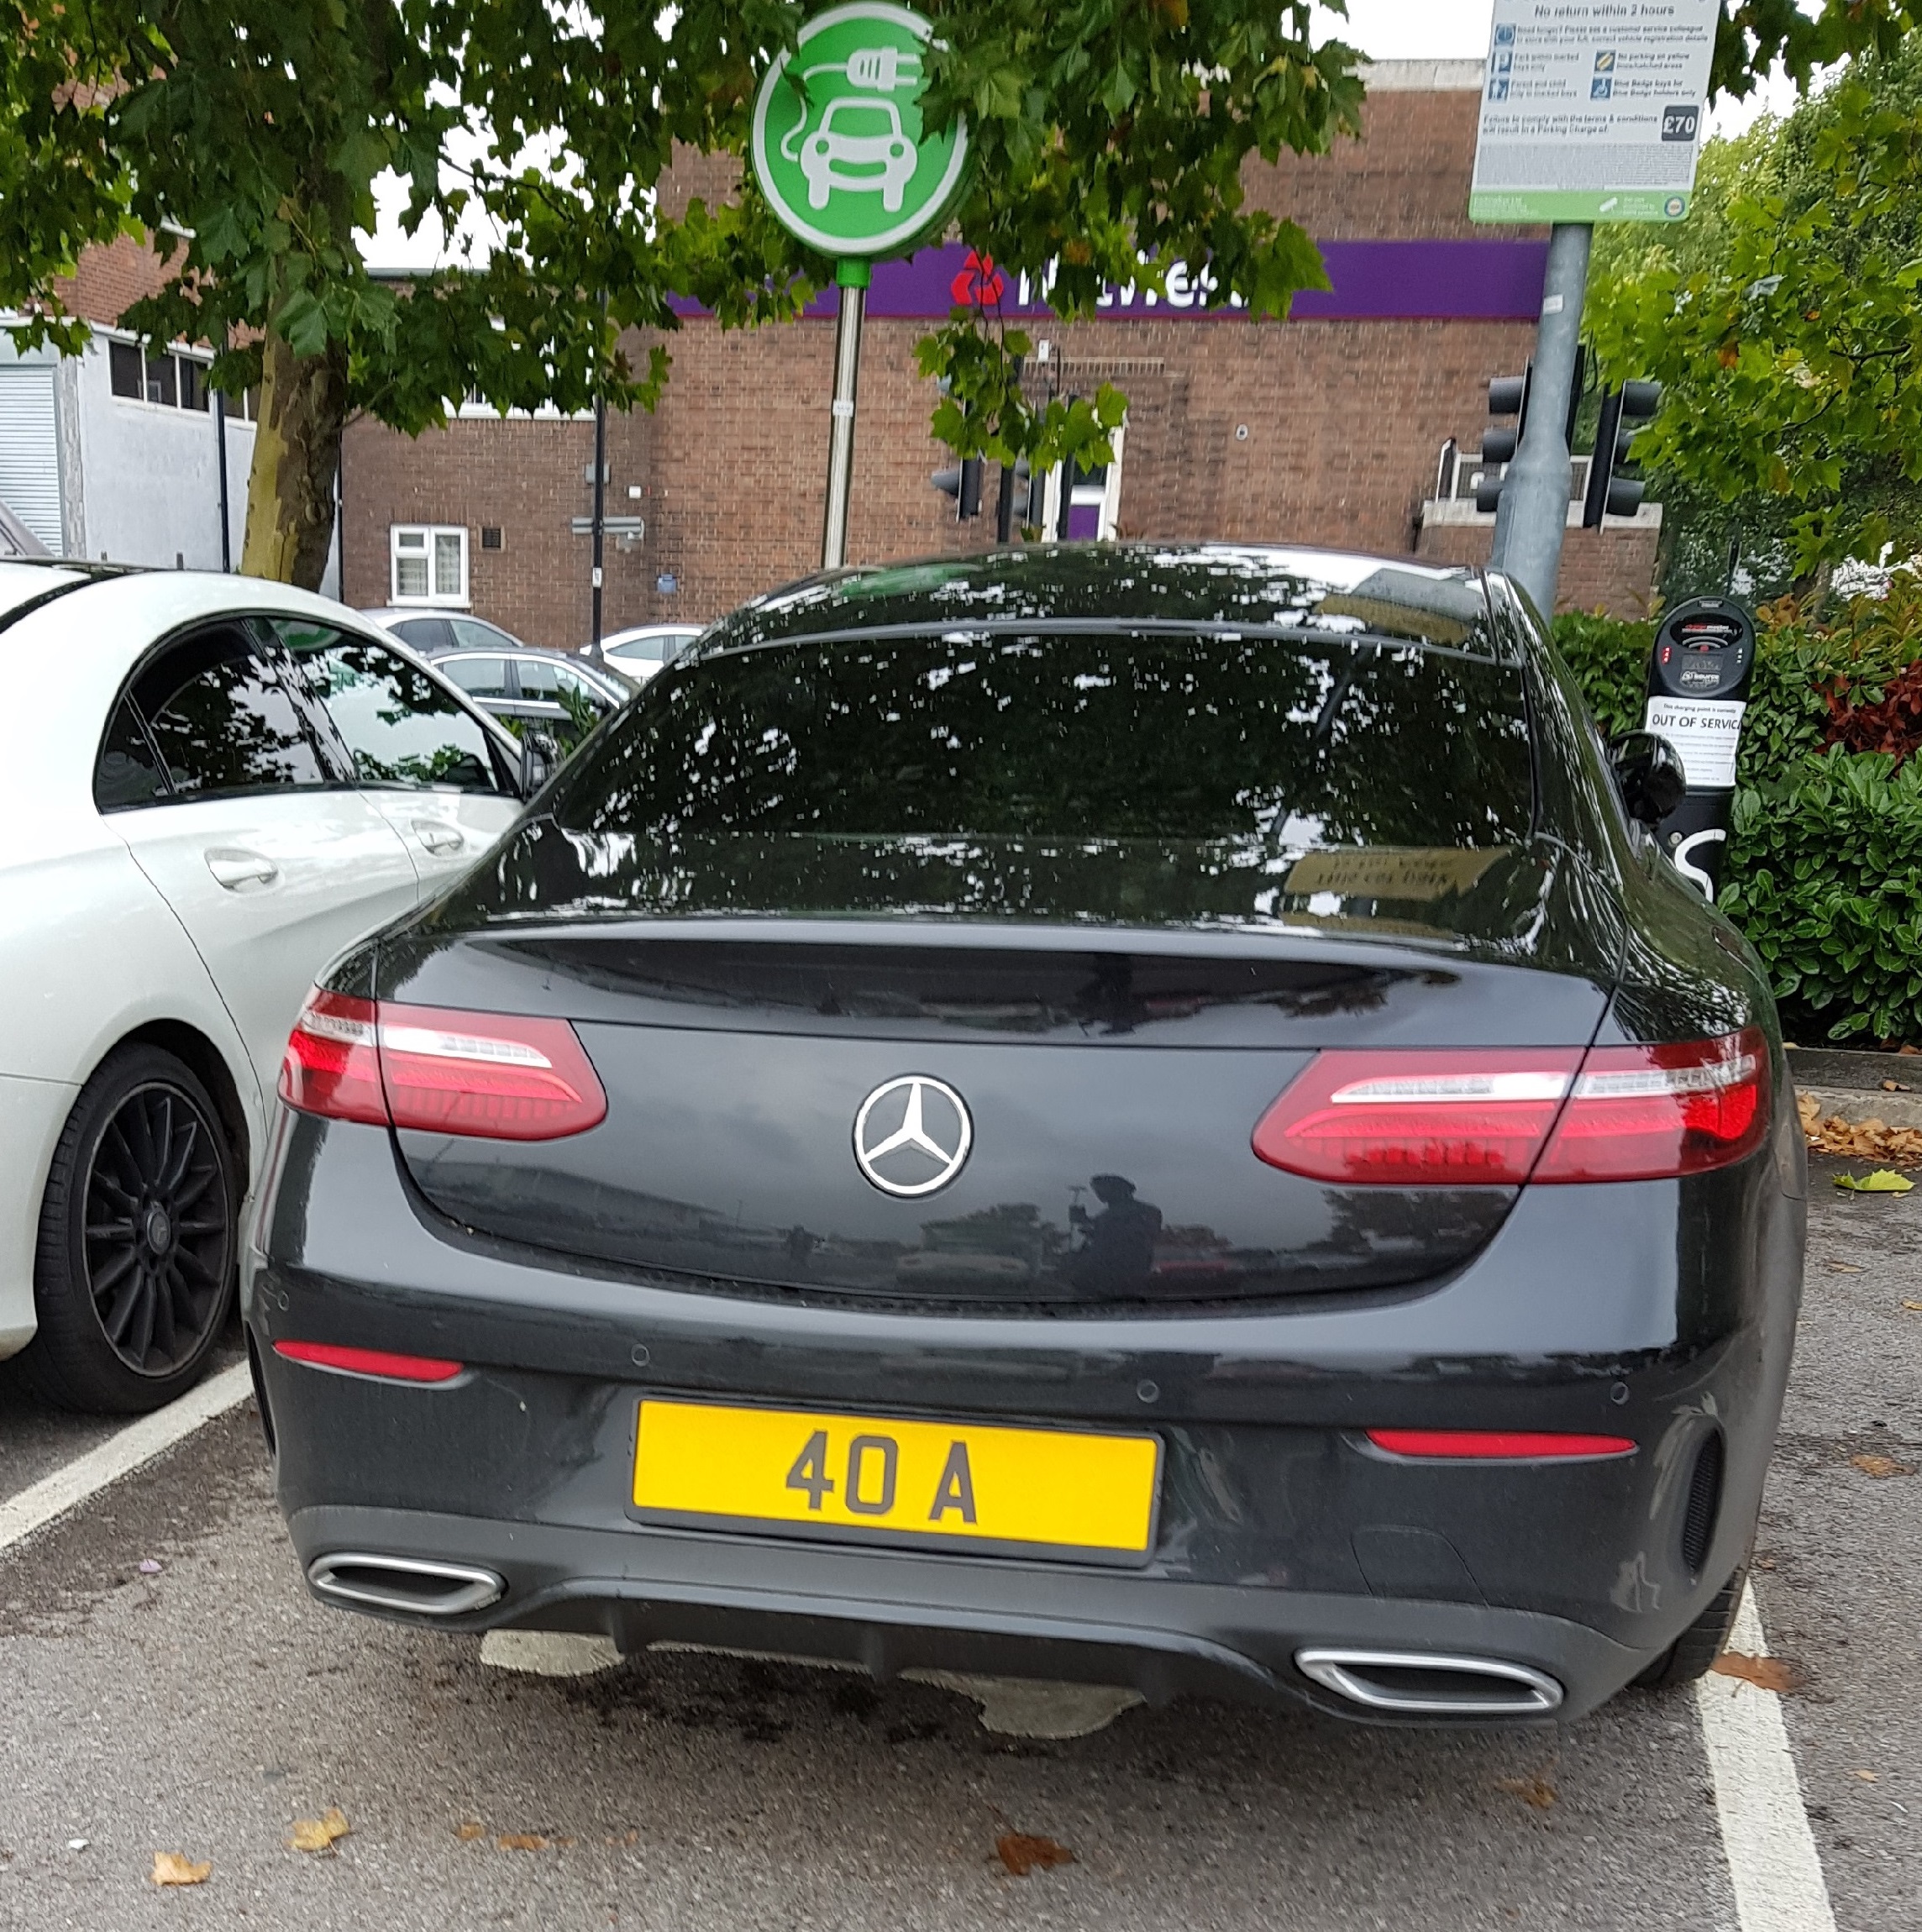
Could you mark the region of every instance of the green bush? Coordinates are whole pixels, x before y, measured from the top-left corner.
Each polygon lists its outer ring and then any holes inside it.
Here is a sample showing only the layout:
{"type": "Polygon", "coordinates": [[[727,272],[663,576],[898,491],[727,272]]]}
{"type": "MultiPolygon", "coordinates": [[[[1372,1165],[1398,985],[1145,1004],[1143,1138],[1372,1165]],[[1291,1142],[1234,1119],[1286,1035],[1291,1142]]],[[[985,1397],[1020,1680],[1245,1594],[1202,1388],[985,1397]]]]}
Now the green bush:
{"type": "MultiPolygon", "coordinates": [[[[1791,1033],[1922,1042],[1922,761],[1898,753],[1850,753],[1833,743],[1851,735],[1851,719],[1882,704],[1886,686],[1922,657],[1922,586],[1899,577],[1887,597],[1844,605],[1827,624],[1809,621],[1788,599],[1759,612],[1757,659],[1737,764],[1737,787],[1721,906],[1747,935],[1767,965],[1791,1033]]],[[[1574,613],[1556,618],[1553,635],[1606,736],[1640,726],[1653,625],[1574,613]]]]}
{"type": "Polygon", "coordinates": [[[1793,1033],[1803,1018],[1835,1040],[1903,1041],[1922,1036],[1922,761],[1836,751],[1800,758],[1781,778],[1737,791],[1722,908],[1744,931],[1764,961],[1793,1033]]]}

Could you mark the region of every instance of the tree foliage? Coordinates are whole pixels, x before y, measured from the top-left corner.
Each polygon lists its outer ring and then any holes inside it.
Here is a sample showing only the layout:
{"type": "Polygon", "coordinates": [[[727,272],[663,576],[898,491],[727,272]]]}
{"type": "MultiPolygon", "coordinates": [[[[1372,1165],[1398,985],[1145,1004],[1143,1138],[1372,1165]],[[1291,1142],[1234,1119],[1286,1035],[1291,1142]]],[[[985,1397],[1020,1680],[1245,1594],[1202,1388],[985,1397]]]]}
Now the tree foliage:
{"type": "Polygon", "coordinates": [[[1904,555],[1922,547],[1922,34],[1881,55],[1864,56],[1783,122],[1763,123],[1737,143],[1711,144],[1704,159],[1702,189],[1688,223],[1651,246],[1611,235],[1599,266],[1591,312],[1604,365],[1611,376],[1652,375],[1665,384],[1664,407],[1636,450],[1661,485],[1666,511],[1699,530],[1736,527],[1751,556],[1778,545],[1790,574],[1804,576],[1851,556],[1873,560],[1891,543],[1904,555]]]}
{"type": "MultiPolygon", "coordinates": [[[[313,582],[332,528],[328,496],[343,422],[361,412],[410,433],[442,420],[448,402],[475,392],[499,407],[652,405],[666,376],[675,296],[696,297],[730,327],[787,319],[828,276],[829,265],[780,231],[749,179],[727,200],[669,205],[658,192],[677,155],[743,155],[758,81],[815,8],[789,0],[609,0],[599,11],[533,0],[0,0],[0,305],[29,313],[18,338],[77,349],[86,328],[60,307],[56,284],[87,246],[129,232],[155,237],[176,275],[123,319],[150,337],[213,343],[218,387],[263,384],[245,566],[313,582]],[[405,186],[404,225],[484,233],[486,254],[396,285],[371,275],[363,251],[379,180],[391,170],[405,186]],[[654,346],[633,363],[619,345],[636,328],[654,346]]],[[[924,0],[942,43],[929,63],[928,118],[939,127],[965,113],[978,157],[955,228],[1008,274],[1053,271],[1053,302],[1065,318],[1089,312],[1106,281],[1158,282],[1176,262],[1255,316],[1284,316],[1294,290],[1325,286],[1318,255],[1300,227],[1246,206],[1242,171],[1249,156],[1319,151],[1357,126],[1362,91],[1352,49],[1315,37],[1302,0],[924,0]]],[[[950,384],[935,428],[958,448],[1045,463],[1105,455],[1119,396],[1031,410],[1013,376],[1022,335],[976,312],[938,328],[922,346],[922,367],[950,384]]],[[[1716,55],[1719,85],[1737,92],[1778,52],[1794,68],[1893,39],[1914,0],[1832,0],[1809,22],[1787,0],[1744,0],[1727,18],[1716,55]]]]}
{"type": "MultiPolygon", "coordinates": [[[[265,502],[270,532],[247,544],[249,567],[314,581],[332,523],[328,496],[343,422],[361,412],[409,433],[442,421],[449,401],[475,391],[499,407],[652,405],[666,375],[675,296],[696,297],[732,327],[793,317],[832,267],[779,228],[748,175],[731,198],[670,209],[658,192],[678,154],[743,155],[757,83],[812,9],[783,0],[617,1],[598,13],[536,0],[0,0],[0,304],[29,312],[17,339],[78,349],[87,328],[62,308],[55,284],[86,246],[129,232],[154,236],[176,276],[123,319],[150,339],[208,340],[218,349],[213,380],[229,392],[265,380],[251,500],[265,502]],[[378,179],[391,170],[406,184],[405,228],[477,226],[489,239],[484,255],[396,285],[370,274],[363,252],[378,179]],[[620,347],[625,330],[647,331],[657,346],[636,366],[620,347]]],[[[967,115],[977,158],[958,228],[1011,273],[1059,265],[1054,300],[1066,314],[1090,309],[1106,280],[1158,280],[1176,260],[1209,270],[1219,299],[1282,315],[1295,288],[1325,286],[1315,250],[1297,225],[1244,207],[1240,168],[1248,155],[1317,150],[1356,124],[1361,92],[1352,49],[1310,39],[1308,5],[1252,0],[932,0],[943,45],[930,63],[930,120],[967,115]]],[[[1103,454],[1119,398],[1030,413],[1010,375],[1019,337],[958,322],[926,345],[925,365],[953,380],[939,427],[1047,460],[1103,454]]]]}

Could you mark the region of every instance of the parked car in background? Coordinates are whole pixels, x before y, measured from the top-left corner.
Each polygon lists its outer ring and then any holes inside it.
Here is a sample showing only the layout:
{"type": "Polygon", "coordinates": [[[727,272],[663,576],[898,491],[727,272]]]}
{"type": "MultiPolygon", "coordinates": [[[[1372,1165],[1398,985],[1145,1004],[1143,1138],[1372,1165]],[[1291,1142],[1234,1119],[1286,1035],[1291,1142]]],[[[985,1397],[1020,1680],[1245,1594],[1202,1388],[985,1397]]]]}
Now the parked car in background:
{"type": "Polygon", "coordinates": [[[693,1642],[834,1662],[1289,1700],[1378,1723],[1535,1723],[1709,1669],[1740,1602],[1795,1333],[1806,1217],[1806,1157],[1768,977],[1751,947],[1677,873],[1652,833],[1687,782],[1667,743],[1636,732],[1611,758],[1536,612],[1501,574],[1256,547],[1098,544],[832,574],[759,598],[706,633],[657,690],[600,730],[484,864],[336,963],[289,1042],[275,1172],[245,1258],[245,1307],[292,1545],[317,1596],[432,1627],[600,1632],[626,1652],[693,1642]]]}
{"type": "Polygon", "coordinates": [[[0,782],[0,1357],[20,1352],[30,1381],[69,1406],[127,1413],[155,1408],[181,1394],[200,1373],[230,1310],[244,1208],[264,1161],[285,1038],[314,974],[363,933],[436,894],[512,824],[546,765],[438,671],[346,608],[275,583],[231,575],[110,571],[65,563],[0,562],[0,666],[34,692],[33,729],[12,732],[0,782]]]}
{"type": "MultiPolygon", "coordinates": [[[[601,649],[606,669],[638,689],[700,635],[701,626],[655,623],[625,629],[602,638],[601,649]]],[[[591,644],[581,647],[580,656],[592,658],[594,648],[591,644]]]]}
{"type": "Polygon", "coordinates": [[[537,648],[498,626],[465,613],[424,611],[406,607],[366,610],[360,613],[424,656],[433,659],[457,650],[522,651],[537,648]]]}
{"type": "Polygon", "coordinates": [[[518,735],[532,727],[550,735],[564,753],[570,752],[603,717],[631,698],[632,688],[617,678],[573,658],[523,648],[512,650],[457,651],[434,658],[434,666],[518,735]]]}

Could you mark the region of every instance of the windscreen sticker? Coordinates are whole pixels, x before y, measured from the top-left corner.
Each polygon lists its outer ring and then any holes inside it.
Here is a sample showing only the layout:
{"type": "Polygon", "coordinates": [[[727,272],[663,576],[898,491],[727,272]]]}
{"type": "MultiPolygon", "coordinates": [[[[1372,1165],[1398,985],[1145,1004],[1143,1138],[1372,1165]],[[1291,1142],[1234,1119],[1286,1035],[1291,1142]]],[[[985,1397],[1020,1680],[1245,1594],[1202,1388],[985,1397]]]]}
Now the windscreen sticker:
{"type": "Polygon", "coordinates": [[[1347,899],[1413,901],[1432,900],[1472,888],[1496,862],[1508,855],[1509,847],[1478,848],[1375,848],[1355,851],[1318,851],[1307,853],[1291,868],[1284,890],[1290,896],[1330,893],[1347,899]]]}

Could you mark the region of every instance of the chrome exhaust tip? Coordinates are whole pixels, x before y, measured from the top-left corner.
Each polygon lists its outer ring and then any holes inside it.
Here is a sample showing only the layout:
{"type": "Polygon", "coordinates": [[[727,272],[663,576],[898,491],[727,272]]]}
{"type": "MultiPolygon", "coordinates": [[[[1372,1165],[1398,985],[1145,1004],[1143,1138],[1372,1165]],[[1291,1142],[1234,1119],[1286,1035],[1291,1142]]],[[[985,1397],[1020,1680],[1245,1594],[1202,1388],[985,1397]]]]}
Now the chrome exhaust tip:
{"type": "Polygon", "coordinates": [[[342,1551],[318,1557],[309,1564],[306,1576],[314,1593],[328,1600],[433,1617],[454,1617],[487,1607],[505,1594],[505,1580],[491,1571],[472,1566],[370,1553],[342,1551]]]}
{"type": "Polygon", "coordinates": [[[1441,1654],[1312,1646],[1296,1652],[1295,1665],[1305,1676],[1351,1702],[1377,1712],[1412,1715],[1512,1717],[1546,1714],[1562,1703],[1564,1690],[1557,1680],[1534,1668],[1510,1662],[1441,1654]]]}

